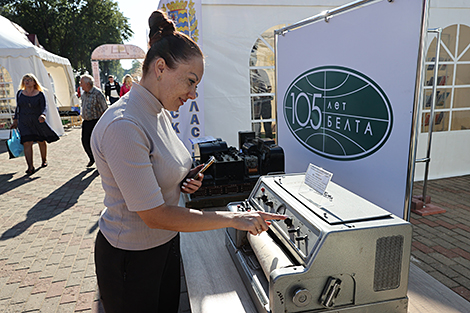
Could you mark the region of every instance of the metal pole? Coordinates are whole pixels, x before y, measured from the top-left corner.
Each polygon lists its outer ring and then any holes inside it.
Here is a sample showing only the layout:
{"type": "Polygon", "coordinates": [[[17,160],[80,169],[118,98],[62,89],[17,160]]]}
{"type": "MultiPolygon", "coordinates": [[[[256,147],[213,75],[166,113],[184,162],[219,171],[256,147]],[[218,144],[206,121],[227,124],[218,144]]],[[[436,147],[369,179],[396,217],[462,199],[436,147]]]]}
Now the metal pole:
{"type": "MultiPolygon", "coordinates": [[[[303,20],[296,23],[274,31],[276,35],[283,35],[287,32],[292,30],[298,28],[311,24],[320,20],[324,20],[327,22],[332,16],[340,14],[349,11],[349,10],[358,8],[363,5],[369,4],[375,2],[384,1],[382,0],[357,0],[352,2],[330,10],[324,11],[312,17],[303,20]]],[[[389,2],[393,2],[393,0],[388,0],[389,2]]]]}
{"type": "Polygon", "coordinates": [[[423,201],[423,207],[427,206],[426,205],[426,193],[428,176],[430,160],[431,147],[433,127],[434,127],[434,111],[436,99],[437,89],[438,70],[439,64],[440,46],[441,42],[442,28],[438,28],[434,29],[431,29],[427,31],[437,33],[436,56],[434,66],[433,86],[432,91],[432,98],[430,112],[429,124],[428,137],[427,152],[425,162],[425,170],[423,186],[423,195],[422,193],[423,201]]]}

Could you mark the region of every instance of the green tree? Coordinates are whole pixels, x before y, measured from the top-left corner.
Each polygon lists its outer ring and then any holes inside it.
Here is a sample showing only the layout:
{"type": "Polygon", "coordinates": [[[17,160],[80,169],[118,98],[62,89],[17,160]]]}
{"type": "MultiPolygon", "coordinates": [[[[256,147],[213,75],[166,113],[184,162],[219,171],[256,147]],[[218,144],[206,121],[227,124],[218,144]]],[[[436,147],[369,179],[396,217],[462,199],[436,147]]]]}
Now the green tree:
{"type": "Polygon", "coordinates": [[[67,58],[78,73],[91,72],[91,54],[95,48],[103,44],[121,44],[133,35],[128,19],[119,10],[118,4],[111,0],[0,0],[0,14],[4,16],[23,27],[28,33],[36,34],[40,43],[46,50],[67,58]]]}
{"type": "Polygon", "coordinates": [[[138,60],[133,60],[132,63],[131,69],[129,70],[129,74],[135,78],[139,78],[142,77],[142,62],[141,62],[138,60]]]}

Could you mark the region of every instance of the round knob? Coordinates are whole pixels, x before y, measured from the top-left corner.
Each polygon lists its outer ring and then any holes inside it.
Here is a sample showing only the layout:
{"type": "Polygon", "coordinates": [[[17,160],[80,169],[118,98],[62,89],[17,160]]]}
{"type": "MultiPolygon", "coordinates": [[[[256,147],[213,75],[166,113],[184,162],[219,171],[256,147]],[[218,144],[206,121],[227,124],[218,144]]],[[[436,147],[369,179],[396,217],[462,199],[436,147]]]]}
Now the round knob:
{"type": "Polygon", "coordinates": [[[286,212],[286,206],[283,204],[282,204],[277,208],[276,213],[279,214],[285,214],[286,212]]]}
{"type": "Polygon", "coordinates": [[[292,218],[289,217],[285,219],[284,222],[288,227],[291,227],[293,225],[293,221],[292,218]]]}
{"type": "Polygon", "coordinates": [[[310,302],[312,297],[310,292],[306,289],[302,288],[301,289],[297,289],[294,293],[293,298],[293,302],[296,306],[301,307],[307,306],[310,302]]]}

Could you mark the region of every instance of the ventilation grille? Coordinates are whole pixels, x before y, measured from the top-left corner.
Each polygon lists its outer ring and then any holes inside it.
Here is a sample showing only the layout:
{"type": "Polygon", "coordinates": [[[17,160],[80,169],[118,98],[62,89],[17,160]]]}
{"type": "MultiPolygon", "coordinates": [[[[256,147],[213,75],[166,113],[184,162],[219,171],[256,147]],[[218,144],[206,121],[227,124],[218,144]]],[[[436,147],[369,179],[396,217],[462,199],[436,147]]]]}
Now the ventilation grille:
{"type": "Polygon", "coordinates": [[[400,286],[401,269],[403,250],[404,236],[391,236],[389,237],[382,237],[377,240],[376,247],[375,267],[374,276],[374,291],[381,291],[395,289],[400,286]]]}

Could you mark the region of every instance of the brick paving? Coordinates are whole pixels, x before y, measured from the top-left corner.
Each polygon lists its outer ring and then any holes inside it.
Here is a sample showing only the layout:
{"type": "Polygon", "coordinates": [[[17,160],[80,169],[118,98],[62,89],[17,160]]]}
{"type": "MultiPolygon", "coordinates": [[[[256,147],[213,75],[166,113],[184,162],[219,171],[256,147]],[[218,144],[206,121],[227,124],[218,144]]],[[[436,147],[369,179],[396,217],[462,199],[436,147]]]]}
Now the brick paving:
{"type": "MultiPolygon", "coordinates": [[[[470,302],[470,175],[429,181],[428,180],[426,195],[431,195],[431,203],[446,210],[445,213],[423,216],[412,213],[410,220],[413,226],[412,262],[449,288],[470,302]]],[[[413,195],[422,195],[423,182],[414,182],[413,195]]]]}
{"type": "MultiPolygon", "coordinates": [[[[94,265],[94,241],[98,228],[97,221],[102,208],[103,193],[100,177],[94,167],[89,169],[85,167],[88,161],[80,143],[80,128],[72,128],[57,142],[48,145],[49,167],[39,169],[32,177],[25,176],[26,164],[23,157],[9,160],[4,141],[0,141],[0,312],[59,312],[63,313],[74,312],[98,313],[103,311],[99,303],[94,265]]],[[[431,195],[432,203],[447,209],[446,213],[422,217],[412,213],[411,221],[415,227],[411,261],[466,299],[470,301],[470,187],[470,175],[448,179],[429,181],[427,194],[431,195]]],[[[191,313],[183,277],[181,313],[191,313]]],[[[35,164],[40,165],[39,148],[33,145],[35,164]]],[[[414,194],[420,195],[422,183],[415,183],[414,194]]]]}
{"type": "MultiPolygon", "coordinates": [[[[72,312],[104,312],[100,305],[94,266],[94,242],[98,227],[97,220],[102,209],[104,193],[101,186],[101,181],[95,167],[87,168],[88,159],[80,142],[81,128],[66,129],[66,134],[57,142],[48,145],[48,167],[40,169],[30,177],[25,176],[26,165],[24,157],[9,160],[5,147],[5,141],[0,141],[0,312],[59,312],[63,313],[72,312]]],[[[185,286],[183,283],[181,313],[190,312],[185,286]]],[[[34,164],[40,166],[39,146],[33,145],[34,164]]]]}

